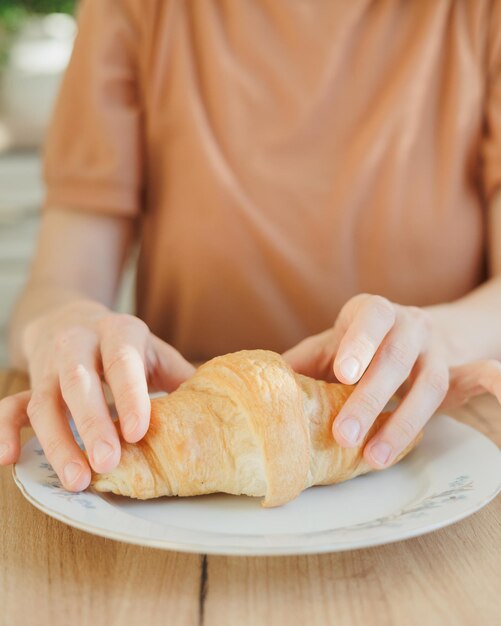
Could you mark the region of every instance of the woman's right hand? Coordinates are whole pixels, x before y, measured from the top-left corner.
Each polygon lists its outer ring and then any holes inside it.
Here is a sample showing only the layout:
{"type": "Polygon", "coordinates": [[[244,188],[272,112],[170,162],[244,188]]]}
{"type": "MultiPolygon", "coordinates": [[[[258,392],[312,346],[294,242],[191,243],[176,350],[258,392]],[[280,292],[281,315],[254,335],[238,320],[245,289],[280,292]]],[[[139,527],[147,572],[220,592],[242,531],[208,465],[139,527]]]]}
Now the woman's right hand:
{"type": "Polygon", "coordinates": [[[117,431],[112,421],[102,385],[103,378],[111,389],[124,439],[129,442],[137,442],[144,436],[149,426],[150,410],[149,390],[174,390],[194,372],[195,368],[175,349],[151,333],[144,322],[131,315],[114,313],[99,303],[84,300],[68,304],[28,324],[23,335],[23,347],[29,366],[31,389],[0,400],[0,465],[16,462],[20,454],[20,427],[30,422],[49,461],[66,489],[73,491],[83,490],[89,485],[91,476],[88,460],[75,441],[67,419],[67,408],[85,445],[91,467],[98,472],[107,472],[116,467],[120,459],[120,445],[117,431]]]}

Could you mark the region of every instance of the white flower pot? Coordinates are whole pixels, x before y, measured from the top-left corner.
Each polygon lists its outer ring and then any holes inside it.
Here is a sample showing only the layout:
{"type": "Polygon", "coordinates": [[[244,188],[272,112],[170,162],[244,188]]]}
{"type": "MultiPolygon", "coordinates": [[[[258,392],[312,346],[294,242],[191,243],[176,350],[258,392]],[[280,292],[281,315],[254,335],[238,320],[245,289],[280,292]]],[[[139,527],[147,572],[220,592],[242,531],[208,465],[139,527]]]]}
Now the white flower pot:
{"type": "Polygon", "coordinates": [[[1,113],[12,143],[17,146],[39,146],[43,140],[51,115],[60,80],[70,58],[76,29],[75,20],[69,16],[60,14],[54,14],[43,17],[29,18],[10,49],[8,62],[1,77],[0,101],[1,113]]]}

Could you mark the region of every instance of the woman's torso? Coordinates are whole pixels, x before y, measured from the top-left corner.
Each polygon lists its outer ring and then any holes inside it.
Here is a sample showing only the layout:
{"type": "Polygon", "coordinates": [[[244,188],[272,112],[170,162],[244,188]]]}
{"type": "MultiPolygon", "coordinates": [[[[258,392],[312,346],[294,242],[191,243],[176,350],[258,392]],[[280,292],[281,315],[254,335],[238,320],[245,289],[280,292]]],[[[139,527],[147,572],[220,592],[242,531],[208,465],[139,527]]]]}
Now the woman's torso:
{"type": "Polygon", "coordinates": [[[330,327],[345,301],[360,291],[377,293],[403,304],[425,305],[456,299],[483,280],[485,205],[479,170],[481,138],[486,92],[485,58],[488,41],[488,2],[400,1],[290,2],[228,0],[191,2],[161,1],[144,4],[139,84],[145,113],[145,198],[137,293],[137,311],[153,331],[177,347],[188,358],[205,359],[219,353],[257,347],[283,351],[304,337],[330,327]]]}

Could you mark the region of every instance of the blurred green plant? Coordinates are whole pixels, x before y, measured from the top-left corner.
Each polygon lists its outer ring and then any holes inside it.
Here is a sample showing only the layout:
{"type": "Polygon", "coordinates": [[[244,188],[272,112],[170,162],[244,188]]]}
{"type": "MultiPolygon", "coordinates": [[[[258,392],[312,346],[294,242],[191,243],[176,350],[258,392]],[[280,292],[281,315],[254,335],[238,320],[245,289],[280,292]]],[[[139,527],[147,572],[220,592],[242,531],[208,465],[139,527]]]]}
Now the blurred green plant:
{"type": "Polygon", "coordinates": [[[0,0],[0,66],[6,62],[9,45],[13,37],[20,29],[25,19],[29,16],[47,14],[56,12],[63,13],[74,14],[77,0],[0,0]]]}

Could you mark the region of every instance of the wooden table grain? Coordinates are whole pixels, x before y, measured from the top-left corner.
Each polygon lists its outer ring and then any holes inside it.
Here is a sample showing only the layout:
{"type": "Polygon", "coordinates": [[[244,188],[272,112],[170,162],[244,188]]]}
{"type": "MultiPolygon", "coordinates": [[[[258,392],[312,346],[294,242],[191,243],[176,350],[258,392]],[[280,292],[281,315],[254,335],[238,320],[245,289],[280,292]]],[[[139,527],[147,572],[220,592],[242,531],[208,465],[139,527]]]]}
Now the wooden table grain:
{"type": "MultiPolygon", "coordinates": [[[[15,486],[10,468],[0,468],[0,626],[90,625],[97,626],[167,625],[184,626],[267,625],[280,626],[311,625],[434,626],[493,626],[501,624],[501,496],[474,515],[449,527],[424,536],[389,545],[342,553],[294,557],[222,557],[185,554],[138,547],[94,536],[72,528],[43,514],[28,503],[15,486]]],[[[501,409],[492,398],[483,397],[455,414],[457,418],[475,427],[501,446],[501,409]]],[[[0,370],[0,398],[27,387],[27,380],[22,374],[0,370]]],[[[23,441],[33,434],[28,428],[23,436],[23,441]]]]}

